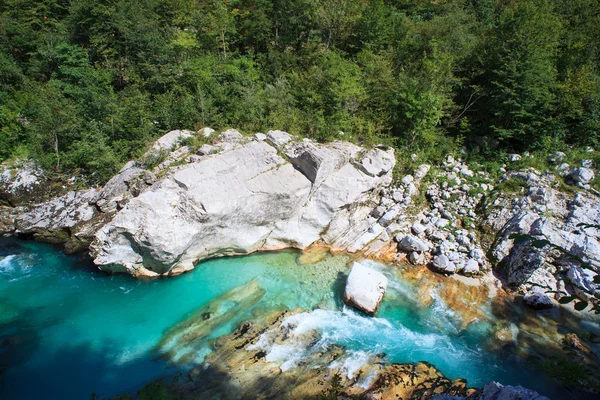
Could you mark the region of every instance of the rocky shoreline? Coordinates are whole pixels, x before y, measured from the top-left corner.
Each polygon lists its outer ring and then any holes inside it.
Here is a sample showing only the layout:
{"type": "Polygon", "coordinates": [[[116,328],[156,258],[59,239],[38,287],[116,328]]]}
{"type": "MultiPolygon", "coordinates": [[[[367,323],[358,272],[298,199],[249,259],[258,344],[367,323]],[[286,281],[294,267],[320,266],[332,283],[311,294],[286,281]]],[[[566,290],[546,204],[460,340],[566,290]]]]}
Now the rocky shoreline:
{"type": "MultiPolygon", "coordinates": [[[[535,309],[566,307],[573,312],[588,318],[568,304],[560,305],[561,299],[573,296],[593,303],[600,286],[594,279],[600,267],[600,211],[598,196],[588,183],[595,176],[590,163],[574,170],[560,163],[560,155],[554,155],[555,171],[534,170],[504,171],[499,179],[493,179],[488,172],[471,170],[466,164],[449,156],[437,166],[422,164],[412,174],[394,180],[392,175],[396,161],[393,149],[382,147],[367,149],[345,142],[321,144],[276,130],[247,137],[232,129],[219,134],[206,127],[198,132],[172,131],[155,142],[142,159],[130,162],[103,187],[78,190],[75,178],[58,189],[31,161],[4,168],[0,176],[0,235],[14,235],[65,246],[66,252],[89,252],[98,268],[111,273],[125,273],[138,277],[174,276],[190,270],[200,261],[208,258],[290,248],[301,249],[323,248],[391,262],[404,261],[427,267],[443,275],[461,275],[493,292],[504,289],[535,309]],[[567,191],[560,176],[567,174],[573,186],[567,191]],[[554,246],[533,246],[535,242],[546,241],[554,246]],[[515,240],[515,235],[526,235],[526,240],[515,240]]],[[[383,368],[389,379],[370,395],[365,391],[358,393],[352,382],[338,382],[348,397],[381,398],[393,393],[404,398],[423,398],[430,388],[424,382],[433,377],[445,389],[432,392],[488,399],[484,391],[467,390],[460,382],[445,381],[431,365],[410,366],[390,364],[383,368]],[[416,370],[420,371],[416,381],[420,391],[407,390],[405,375],[416,370]]],[[[307,390],[331,390],[331,379],[307,390]]],[[[289,378],[280,376],[271,383],[276,388],[289,378]]],[[[305,382],[328,375],[323,370],[305,382]]]]}

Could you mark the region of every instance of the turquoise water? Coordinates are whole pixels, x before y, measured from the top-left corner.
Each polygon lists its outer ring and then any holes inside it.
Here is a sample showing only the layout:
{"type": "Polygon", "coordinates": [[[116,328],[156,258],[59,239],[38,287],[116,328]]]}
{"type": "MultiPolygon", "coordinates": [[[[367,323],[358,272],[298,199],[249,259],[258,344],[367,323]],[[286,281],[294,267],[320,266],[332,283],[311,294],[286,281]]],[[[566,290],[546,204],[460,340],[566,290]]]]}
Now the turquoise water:
{"type": "MultiPolygon", "coordinates": [[[[164,332],[216,297],[255,278],[266,291],[260,302],[214,330],[213,337],[230,332],[242,321],[267,310],[300,307],[314,311],[300,315],[302,327],[320,329],[325,342],[346,345],[356,356],[353,364],[359,365],[365,354],[386,353],[393,362],[430,361],[450,378],[465,377],[471,385],[482,385],[492,379],[508,384],[522,384],[547,393],[552,391],[551,385],[509,354],[500,355],[488,352],[482,344],[489,334],[489,327],[486,323],[471,324],[467,331],[462,331],[455,315],[438,299],[428,307],[419,306],[413,299],[414,289],[390,267],[372,263],[392,280],[377,318],[368,318],[344,307],[340,300],[348,268],[346,256],[330,257],[316,264],[298,264],[296,253],[290,252],[261,254],[244,257],[218,259],[202,263],[192,272],[178,277],[151,281],[138,281],[126,276],[108,276],[95,270],[86,259],[65,255],[48,245],[2,238],[0,247],[0,399],[88,399],[93,391],[103,397],[134,391],[156,377],[178,373],[177,368],[164,362],[154,351],[164,332]]],[[[283,360],[293,366],[294,359],[303,355],[288,352],[283,360]]]]}

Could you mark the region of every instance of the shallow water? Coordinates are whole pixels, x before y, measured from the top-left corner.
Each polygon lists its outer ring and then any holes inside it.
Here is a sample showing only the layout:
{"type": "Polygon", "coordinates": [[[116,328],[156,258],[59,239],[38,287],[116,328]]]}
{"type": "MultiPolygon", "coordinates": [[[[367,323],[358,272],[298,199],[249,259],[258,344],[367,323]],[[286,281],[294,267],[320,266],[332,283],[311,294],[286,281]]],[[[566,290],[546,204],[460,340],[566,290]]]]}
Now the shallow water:
{"type": "MultiPolygon", "coordinates": [[[[485,349],[483,344],[489,335],[490,325],[484,322],[470,324],[466,331],[461,330],[459,318],[433,293],[434,301],[426,307],[415,300],[415,288],[392,267],[370,263],[390,277],[390,284],[381,309],[376,318],[366,317],[343,306],[341,296],[348,268],[348,258],[344,256],[329,257],[315,264],[299,264],[295,252],[266,253],[242,257],[217,259],[202,263],[193,271],[180,277],[150,281],[138,281],[126,276],[108,276],[93,269],[87,260],[65,255],[51,246],[37,243],[3,239],[0,243],[0,382],[0,399],[60,398],[65,399],[87,399],[93,391],[102,397],[135,391],[145,383],[157,377],[177,373],[177,369],[159,358],[154,350],[164,332],[216,297],[255,278],[266,292],[258,303],[213,331],[211,337],[229,333],[242,321],[272,309],[292,309],[298,307],[314,311],[298,315],[298,329],[320,329],[323,344],[333,343],[347,346],[353,353],[344,366],[351,377],[370,353],[385,353],[394,362],[429,361],[450,378],[466,377],[470,386],[480,386],[493,379],[507,384],[522,384],[550,395],[554,393],[552,384],[509,353],[497,354],[485,349]]],[[[291,347],[271,352],[270,359],[285,362],[284,368],[292,368],[303,355],[291,347]]],[[[210,348],[198,349],[198,360],[210,348]]]]}

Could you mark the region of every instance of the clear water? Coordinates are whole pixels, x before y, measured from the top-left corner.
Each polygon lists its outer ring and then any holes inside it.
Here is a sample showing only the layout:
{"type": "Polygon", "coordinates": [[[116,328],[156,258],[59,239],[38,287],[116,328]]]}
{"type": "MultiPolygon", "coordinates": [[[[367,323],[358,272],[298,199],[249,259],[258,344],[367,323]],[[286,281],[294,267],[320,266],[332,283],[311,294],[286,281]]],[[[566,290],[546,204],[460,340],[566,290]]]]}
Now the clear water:
{"type": "MultiPolygon", "coordinates": [[[[93,269],[87,260],[65,255],[51,246],[2,238],[0,246],[0,399],[36,399],[41,398],[86,399],[94,392],[103,397],[134,392],[153,378],[178,372],[158,357],[154,350],[164,332],[216,297],[255,278],[267,292],[257,305],[215,330],[213,336],[228,333],[241,321],[268,309],[300,307],[314,311],[301,315],[303,327],[321,329],[324,341],[345,345],[354,352],[358,364],[370,353],[386,353],[393,362],[429,361],[450,378],[465,377],[470,385],[479,386],[490,380],[497,380],[507,384],[522,384],[546,393],[553,391],[550,384],[515,358],[486,351],[481,344],[490,332],[487,324],[471,324],[467,331],[461,331],[455,317],[440,300],[426,308],[413,301],[413,288],[390,267],[373,263],[391,279],[384,303],[376,318],[368,318],[343,307],[340,299],[348,269],[346,256],[330,257],[316,264],[298,264],[296,252],[258,254],[245,257],[217,259],[202,263],[193,272],[174,278],[140,282],[126,276],[108,276],[93,269]]],[[[293,353],[284,356],[293,363],[293,353]]]]}

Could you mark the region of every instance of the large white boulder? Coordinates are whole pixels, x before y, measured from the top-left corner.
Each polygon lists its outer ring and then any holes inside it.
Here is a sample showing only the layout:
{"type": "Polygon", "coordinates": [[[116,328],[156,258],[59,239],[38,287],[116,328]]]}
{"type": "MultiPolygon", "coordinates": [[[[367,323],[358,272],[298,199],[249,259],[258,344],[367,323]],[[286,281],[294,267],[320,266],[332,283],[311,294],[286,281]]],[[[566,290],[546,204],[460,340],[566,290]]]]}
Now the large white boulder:
{"type": "Polygon", "coordinates": [[[358,309],[370,315],[374,315],[382,300],[388,284],[388,280],[383,274],[360,263],[355,262],[347,279],[344,295],[344,302],[348,305],[358,309]]]}
{"type": "MultiPolygon", "coordinates": [[[[390,153],[383,151],[386,161],[381,163],[376,177],[364,172],[357,164],[357,155],[363,151],[359,147],[346,143],[332,143],[324,145],[308,145],[304,143],[289,143],[285,151],[293,156],[289,161],[280,156],[276,147],[267,141],[243,141],[227,147],[217,153],[203,156],[195,162],[178,167],[126,205],[113,219],[98,232],[91,248],[95,263],[103,270],[129,273],[135,275],[174,275],[193,268],[196,263],[204,259],[226,255],[239,255],[261,250],[275,250],[292,247],[302,249],[318,242],[338,250],[359,251],[363,248],[352,247],[374,226],[368,215],[376,195],[375,188],[389,183],[393,162],[389,164],[390,153]]],[[[386,232],[380,232],[369,240],[374,240],[386,232]]]]}

